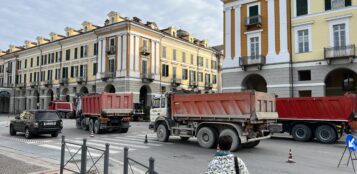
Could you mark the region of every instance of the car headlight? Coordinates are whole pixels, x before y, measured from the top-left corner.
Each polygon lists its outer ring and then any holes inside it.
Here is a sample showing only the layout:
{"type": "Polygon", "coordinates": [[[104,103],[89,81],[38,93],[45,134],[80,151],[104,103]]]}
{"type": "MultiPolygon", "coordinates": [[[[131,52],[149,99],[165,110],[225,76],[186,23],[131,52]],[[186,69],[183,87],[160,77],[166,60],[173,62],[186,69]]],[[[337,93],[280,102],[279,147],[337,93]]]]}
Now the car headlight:
{"type": "Polygon", "coordinates": [[[38,128],[39,124],[38,122],[34,122],[34,128],[38,128]]]}
{"type": "Polygon", "coordinates": [[[60,126],[63,127],[63,121],[60,121],[60,126]]]}

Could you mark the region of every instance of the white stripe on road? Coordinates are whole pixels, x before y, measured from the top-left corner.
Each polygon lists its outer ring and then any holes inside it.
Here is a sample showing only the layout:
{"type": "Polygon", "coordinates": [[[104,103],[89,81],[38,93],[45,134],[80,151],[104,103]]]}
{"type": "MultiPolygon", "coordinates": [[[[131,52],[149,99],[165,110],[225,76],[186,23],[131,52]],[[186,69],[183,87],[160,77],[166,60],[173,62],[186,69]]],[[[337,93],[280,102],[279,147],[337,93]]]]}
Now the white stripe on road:
{"type": "MultiPolygon", "coordinates": [[[[47,144],[41,144],[43,145],[39,145],[39,146],[52,149],[61,150],[61,147],[56,146],[47,144]]],[[[96,153],[92,153],[90,154],[94,157],[98,157],[102,155],[96,153]]],[[[74,153],[75,153],[79,150],[77,149],[78,150],[73,149],[69,149],[69,152],[74,153]]],[[[78,154],[81,154],[81,151],[79,151],[78,154]]],[[[67,147],[65,150],[68,151],[67,147]]]]}
{"type": "MultiPolygon", "coordinates": [[[[132,140],[136,141],[135,140],[140,142],[144,142],[144,138],[131,137],[131,136],[129,137],[116,137],[114,138],[118,138],[132,140]]],[[[158,145],[167,144],[172,144],[174,143],[166,142],[161,142],[155,139],[149,139],[148,137],[149,143],[154,144],[160,144],[158,145]]]]}
{"type": "MultiPolygon", "coordinates": [[[[122,152],[122,148],[110,146],[110,148],[108,149],[110,149],[110,153],[115,153],[113,154],[120,153],[121,150],[122,152]],[[119,149],[117,150],[111,150],[112,149],[119,149]]],[[[80,147],[80,146],[72,144],[67,143],[66,145],[68,146],[75,147],[80,147]]],[[[89,144],[89,145],[93,143],[89,143],[87,141],[87,144],[89,144]]],[[[103,145],[101,144],[100,144],[101,146],[103,145]]]]}
{"type": "MultiPolygon", "coordinates": [[[[117,139],[109,138],[103,138],[101,139],[109,140],[115,142],[120,142],[118,143],[122,142],[127,143],[140,144],[144,144],[144,140],[140,142],[135,140],[124,140],[121,138],[115,138],[117,139]]],[[[146,144],[144,145],[153,146],[162,146],[159,144],[146,144]]]]}
{"type": "MultiPolygon", "coordinates": [[[[145,148],[143,149],[149,148],[149,146],[137,145],[135,145],[127,143],[122,143],[110,142],[110,144],[112,144],[124,147],[126,146],[128,147],[141,148],[145,148]]],[[[96,140],[92,140],[91,141],[102,142],[106,142],[108,141],[96,140]]]]}

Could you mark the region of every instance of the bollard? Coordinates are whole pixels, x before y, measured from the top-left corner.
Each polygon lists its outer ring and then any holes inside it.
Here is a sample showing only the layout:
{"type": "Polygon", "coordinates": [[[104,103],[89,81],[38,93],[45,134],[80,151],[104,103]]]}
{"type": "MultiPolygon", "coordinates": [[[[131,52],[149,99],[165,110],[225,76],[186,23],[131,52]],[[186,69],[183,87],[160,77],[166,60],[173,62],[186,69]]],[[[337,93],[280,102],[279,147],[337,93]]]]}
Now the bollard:
{"type": "Polygon", "coordinates": [[[65,153],[65,136],[62,135],[61,151],[61,155],[60,168],[60,174],[63,174],[64,167],[65,153]]]}
{"type": "Polygon", "coordinates": [[[124,162],[123,166],[124,164],[123,168],[124,172],[123,170],[124,173],[122,174],[128,174],[128,159],[129,161],[128,156],[128,147],[124,147],[124,162]]]}
{"type": "Polygon", "coordinates": [[[150,157],[149,160],[149,172],[147,173],[151,174],[154,174],[154,160],[155,162],[154,158],[150,157]]]}
{"type": "Polygon", "coordinates": [[[147,135],[145,135],[145,138],[144,143],[148,143],[147,135]]]}
{"type": "Polygon", "coordinates": [[[106,143],[105,147],[104,162],[104,174],[109,174],[109,143],[106,143]]]}
{"type": "Polygon", "coordinates": [[[87,141],[85,137],[83,140],[83,142],[81,156],[81,170],[80,174],[85,174],[88,172],[86,172],[87,156],[87,150],[86,141],[87,141]]]}

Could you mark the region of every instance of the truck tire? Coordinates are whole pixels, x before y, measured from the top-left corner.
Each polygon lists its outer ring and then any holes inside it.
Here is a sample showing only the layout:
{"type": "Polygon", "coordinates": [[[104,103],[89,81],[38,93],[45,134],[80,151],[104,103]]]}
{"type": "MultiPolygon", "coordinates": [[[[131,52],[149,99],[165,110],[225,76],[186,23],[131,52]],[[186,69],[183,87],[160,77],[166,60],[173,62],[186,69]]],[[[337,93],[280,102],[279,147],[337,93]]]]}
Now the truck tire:
{"type": "Polygon", "coordinates": [[[97,134],[101,134],[102,132],[101,128],[100,130],[100,125],[99,120],[95,120],[94,125],[94,133],[97,134]]]}
{"type": "Polygon", "coordinates": [[[10,125],[10,127],[9,132],[11,136],[15,136],[16,134],[16,132],[13,126],[14,125],[10,125]]]}
{"type": "Polygon", "coordinates": [[[321,125],[316,129],[315,134],[316,139],[321,143],[328,144],[330,144],[336,142],[337,138],[337,136],[336,132],[333,127],[332,127],[329,125],[321,125]]]}
{"type": "Polygon", "coordinates": [[[222,136],[229,136],[233,139],[230,151],[234,151],[232,152],[239,150],[242,146],[240,139],[238,135],[235,130],[229,129],[224,129],[220,134],[219,136],[221,137],[222,136]]]}
{"type": "Polygon", "coordinates": [[[294,139],[294,140],[304,142],[311,140],[312,132],[311,128],[306,125],[302,124],[296,124],[292,129],[292,135],[294,139]]]}
{"type": "Polygon", "coordinates": [[[167,142],[169,138],[169,131],[166,125],[164,124],[160,124],[157,129],[157,137],[159,141],[163,142],[167,142]]]}
{"type": "Polygon", "coordinates": [[[88,125],[86,123],[85,119],[82,119],[81,122],[81,129],[86,130],[88,131],[89,129],[88,125]]]}
{"type": "Polygon", "coordinates": [[[209,127],[204,127],[200,128],[197,134],[197,138],[198,142],[199,143],[201,147],[207,148],[211,148],[215,146],[218,139],[217,133],[211,128],[209,127]]]}
{"type": "Polygon", "coordinates": [[[89,131],[92,132],[93,131],[94,133],[94,120],[92,119],[90,119],[89,124],[89,131]]]}
{"type": "Polygon", "coordinates": [[[247,148],[253,148],[259,144],[260,143],[259,139],[258,141],[251,142],[242,144],[242,147],[247,148]]]}

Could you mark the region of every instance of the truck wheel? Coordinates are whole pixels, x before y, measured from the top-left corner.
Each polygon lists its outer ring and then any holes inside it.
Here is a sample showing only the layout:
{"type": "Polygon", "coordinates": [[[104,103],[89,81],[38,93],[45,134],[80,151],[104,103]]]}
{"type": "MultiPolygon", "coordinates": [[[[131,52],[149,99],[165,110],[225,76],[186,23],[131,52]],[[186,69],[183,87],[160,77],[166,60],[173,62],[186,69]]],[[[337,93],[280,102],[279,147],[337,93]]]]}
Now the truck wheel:
{"type": "Polygon", "coordinates": [[[197,134],[197,138],[198,142],[199,143],[201,147],[207,148],[211,148],[215,146],[218,139],[216,138],[218,137],[217,134],[212,128],[208,127],[204,127],[200,128],[197,134]]]}
{"type": "Polygon", "coordinates": [[[10,125],[10,129],[9,132],[11,136],[15,136],[16,134],[16,132],[13,126],[14,125],[10,125]]]}
{"type": "Polygon", "coordinates": [[[163,142],[167,142],[169,138],[169,132],[167,127],[165,126],[167,125],[161,124],[160,124],[157,129],[157,137],[159,141],[163,142]]]}
{"type": "Polygon", "coordinates": [[[305,142],[310,140],[312,135],[312,131],[311,131],[310,127],[307,126],[303,124],[298,124],[294,126],[292,130],[292,134],[293,138],[297,141],[300,141],[305,142]]]}
{"type": "Polygon", "coordinates": [[[94,131],[94,120],[92,119],[90,119],[89,124],[89,130],[90,132],[94,131]]]}
{"type": "Polygon", "coordinates": [[[247,148],[252,148],[256,146],[260,143],[259,139],[258,141],[251,142],[242,144],[242,147],[247,148]]]}
{"type": "Polygon", "coordinates": [[[29,128],[25,128],[25,137],[26,139],[30,139],[34,136],[33,135],[29,128]]]}
{"type": "Polygon", "coordinates": [[[101,128],[100,130],[100,125],[99,120],[96,120],[94,123],[94,133],[97,134],[101,134],[102,132],[101,128]]]}
{"type": "Polygon", "coordinates": [[[238,135],[234,130],[230,129],[224,129],[220,134],[219,136],[221,137],[222,136],[229,136],[233,139],[230,151],[236,151],[240,149],[242,147],[239,136],[238,135]]]}
{"type": "Polygon", "coordinates": [[[86,123],[85,119],[82,119],[81,122],[81,127],[83,130],[87,130],[88,132],[89,128],[86,123]]]}
{"type": "Polygon", "coordinates": [[[320,143],[323,143],[328,144],[333,143],[337,140],[337,136],[336,132],[331,126],[327,125],[322,125],[318,127],[315,132],[315,136],[320,143]]]}

